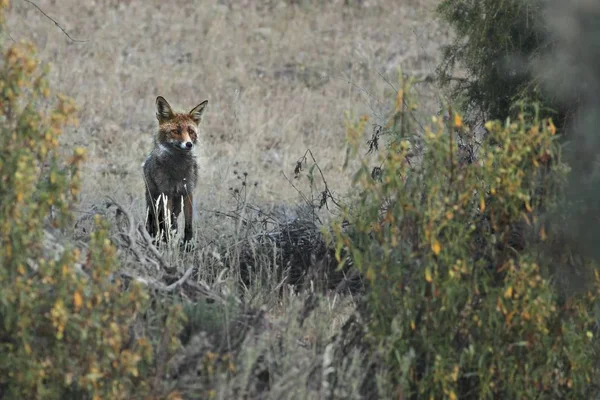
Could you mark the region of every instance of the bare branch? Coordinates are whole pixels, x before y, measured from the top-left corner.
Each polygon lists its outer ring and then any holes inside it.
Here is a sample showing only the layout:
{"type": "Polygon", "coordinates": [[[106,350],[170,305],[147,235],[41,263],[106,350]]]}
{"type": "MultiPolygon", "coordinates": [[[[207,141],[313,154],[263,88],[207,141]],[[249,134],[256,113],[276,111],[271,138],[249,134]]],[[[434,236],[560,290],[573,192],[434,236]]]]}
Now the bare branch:
{"type": "Polygon", "coordinates": [[[113,199],[109,196],[108,198],[112,204],[108,204],[117,207],[117,212],[124,214],[127,219],[128,229],[127,233],[121,231],[121,235],[126,238],[129,245],[130,250],[134,253],[138,260],[143,263],[145,260],[145,258],[140,251],[137,246],[135,236],[135,230],[136,226],[134,222],[133,216],[123,207],[113,199]]]}
{"type": "Polygon", "coordinates": [[[173,291],[185,283],[189,278],[192,274],[194,268],[193,266],[189,268],[188,268],[182,277],[178,280],[170,285],[165,287],[163,290],[167,292],[171,292],[173,291]]]}
{"type": "Polygon", "coordinates": [[[30,4],[35,7],[38,11],[55,24],[71,41],[76,42],[88,42],[88,40],[81,40],[75,39],[72,37],[70,35],[56,20],[51,17],[45,12],[35,3],[29,0],[23,0],[26,2],[30,4]]]}
{"type": "Polygon", "coordinates": [[[168,273],[172,273],[176,271],[176,269],[170,266],[164,259],[156,247],[152,242],[152,238],[142,224],[138,224],[138,230],[146,241],[147,247],[157,259],[164,271],[168,273]]]}
{"type": "MultiPolygon", "coordinates": [[[[182,277],[172,284],[167,286],[160,282],[150,278],[144,278],[136,276],[124,271],[118,272],[122,276],[128,278],[147,286],[155,290],[169,293],[186,284],[207,298],[217,301],[225,305],[226,300],[212,290],[205,284],[199,284],[193,281],[188,281],[192,274],[194,269],[193,265],[186,271],[182,277]]],[[[234,299],[239,303],[239,299],[235,298],[234,299]]]]}

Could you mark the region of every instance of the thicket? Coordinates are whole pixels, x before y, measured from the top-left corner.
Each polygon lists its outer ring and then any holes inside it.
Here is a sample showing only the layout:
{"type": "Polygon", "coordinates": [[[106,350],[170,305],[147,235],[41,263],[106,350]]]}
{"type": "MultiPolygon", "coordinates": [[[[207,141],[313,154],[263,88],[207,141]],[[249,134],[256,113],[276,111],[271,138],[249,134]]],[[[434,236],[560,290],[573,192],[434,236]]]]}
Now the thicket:
{"type": "MultiPolygon", "coordinates": [[[[505,2],[443,1],[439,9],[459,32],[455,44],[447,49],[445,62],[440,69],[443,79],[449,79],[455,62],[468,71],[467,78],[453,85],[456,108],[447,107],[447,118],[434,118],[422,129],[414,123],[410,80],[401,78],[395,106],[385,126],[378,126],[369,142],[371,149],[380,148],[375,169],[366,157],[354,178],[360,200],[344,211],[342,220],[352,228],[344,231],[339,223],[335,231],[338,258],[342,263],[346,254],[370,282],[364,315],[384,351],[390,374],[403,398],[485,399],[490,398],[593,398],[599,394],[598,300],[600,293],[600,277],[597,267],[597,251],[592,251],[598,218],[597,194],[598,161],[593,106],[598,106],[597,97],[577,83],[576,74],[584,72],[594,88],[598,81],[596,45],[600,6],[584,2],[567,5],[514,0],[505,2]],[[482,122],[486,131],[480,137],[474,134],[471,122],[482,122]],[[550,80],[567,75],[574,84],[550,80]],[[564,146],[568,136],[577,153],[564,146]],[[413,157],[419,147],[424,152],[413,157]]],[[[351,153],[358,154],[369,118],[364,117],[347,125],[351,153]]]]}
{"type": "MultiPolygon", "coordinates": [[[[331,243],[316,233],[316,224],[279,223],[265,232],[248,229],[251,252],[222,256],[215,253],[214,278],[220,285],[227,268],[238,268],[245,284],[275,297],[281,291],[280,276],[273,273],[280,264],[291,268],[292,284],[326,275],[332,284],[351,262],[368,283],[359,311],[361,318],[351,317],[334,337],[316,340],[308,356],[296,341],[310,323],[318,326],[317,296],[310,294],[283,328],[275,329],[262,309],[250,309],[209,289],[196,267],[190,267],[181,278],[158,249],[142,246],[146,238],[126,209],[117,206],[128,222],[113,236],[99,217],[85,248],[73,246],[64,232],[73,225],[72,207],[79,191],[79,167],[85,155],[79,148],[65,158],[57,140],[66,124],[75,122],[73,102],[59,95],[52,110],[42,111],[51,101],[44,69],[28,45],[1,46],[0,92],[0,398],[163,398],[237,396],[257,397],[320,394],[328,398],[389,398],[390,383],[401,398],[485,399],[490,398],[592,398],[600,392],[598,309],[600,277],[590,248],[595,242],[585,232],[598,221],[592,189],[582,201],[571,194],[584,187],[593,187],[598,175],[597,156],[591,155],[574,170],[573,153],[564,158],[565,123],[581,115],[579,148],[595,148],[594,89],[600,80],[589,79],[591,90],[569,90],[549,84],[549,77],[568,71],[573,82],[578,73],[558,68],[543,76],[534,68],[536,60],[554,60],[558,48],[571,59],[583,58],[574,41],[588,49],[584,71],[597,78],[594,37],[583,28],[577,41],[566,26],[551,32],[539,1],[443,1],[439,8],[459,33],[440,70],[444,82],[453,84],[456,109],[447,107],[448,119],[435,117],[423,127],[414,125],[411,81],[403,78],[387,123],[376,128],[368,144],[377,154],[377,168],[365,156],[354,178],[359,200],[342,209],[342,218],[332,226],[331,243]],[[163,276],[137,278],[121,270],[113,240],[121,246],[121,258],[144,267],[158,265],[163,276]],[[466,119],[486,122],[484,138],[475,137],[466,119]],[[469,72],[465,80],[452,80],[452,69],[459,64],[469,72]],[[258,287],[264,273],[275,281],[269,290],[258,287]],[[149,296],[136,280],[167,294],[149,296]],[[180,309],[181,297],[188,322],[183,330],[180,309]],[[577,291],[564,283],[579,274],[577,291]],[[341,265],[336,275],[329,270],[335,258],[341,265]],[[322,268],[305,279],[308,268],[322,268]]],[[[358,157],[370,119],[348,120],[349,156],[358,157]]],[[[568,17],[593,30],[600,9],[582,5],[568,17]]],[[[206,254],[199,252],[191,264],[209,266],[206,254]]],[[[7,7],[0,1],[0,18],[7,7]]]]}
{"type": "MultiPolygon", "coordinates": [[[[454,43],[445,49],[445,57],[438,70],[442,84],[450,89],[451,99],[460,110],[471,127],[493,120],[515,119],[523,108],[541,118],[552,118],[560,133],[563,159],[570,170],[566,177],[567,185],[563,186],[564,195],[554,213],[546,210],[543,217],[553,222],[556,236],[552,254],[563,262],[565,255],[575,253],[600,259],[600,252],[594,238],[599,234],[600,210],[596,199],[600,196],[598,171],[600,144],[597,127],[600,120],[596,111],[600,105],[597,94],[600,83],[600,55],[597,44],[600,39],[600,6],[597,2],[577,1],[572,2],[529,0],[487,1],[460,0],[456,1],[442,1],[438,8],[439,13],[451,26],[457,34],[454,43]],[[467,72],[465,77],[454,76],[462,69],[467,72]]],[[[566,261],[573,270],[585,263],[566,261]]]]}
{"type": "MultiPolygon", "coordinates": [[[[553,234],[539,218],[539,210],[554,207],[566,169],[561,162],[556,130],[551,120],[541,120],[535,115],[521,114],[516,121],[489,122],[487,135],[474,162],[470,163],[459,156],[456,135],[466,128],[459,114],[449,111],[453,117],[446,121],[436,118],[424,130],[425,149],[420,163],[411,165],[405,161],[412,147],[408,138],[410,116],[409,83],[404,81],[398,96],[396,111],[382,134],[389,135],[389,145],[380,152],[377,178],[366,161],[354,177],[361,199],[343,215],[353,228],[345,233],[337,226],[338,254],[347,253],[369,282],[367,318],[374,333],[388,351],[387,364],[406,398],[447,398],[474,399],[501,398],[588,398],[598,390],[596,302],[600,295],[600,277],[596,274],[584,292],[564,298],[559,294],[547,264],[542,264],[535,250],[553,234]],[[552,170],[547,166],[552,158],[552,170]]],[[[366,125],[366,118],[348,126],[350,137],[359,137],[366,125]]]]}
{"type": "MultiPolygon", "coordinates": [[[[0,397],[8,399],[132,399],[160,393],[150,377],[155,377],[154,344],[149,337],[132,329],[148,309],[148,295],[139,284],[131,282],[126,290],[118,273],[119,263],[116,249],[111,242],[106,223],[98,217],[87,247],[76,247],[68,239],[74,218],[72,207],[80,190],[79,168],[86,154],[82,148],[65,151],[58,142],[65,125],[76,123],[75,106],[71,100],[61,95],[52,96],[46,77],[48,70],[36,57],[34,46],[15,42],[7,46],[2,42],[0,66],[0,379],[0,397]]],[[[177,314],[169,313],[172,329],[161,329],[163,347],[176,340],[177,314]]],[[[3,26],[7,2],[0,2],[0,30],[3,26]]]]}
{"type": "Polygon", "coordinates": [[[438,10],[443,19],[450,24],[456,35],[453,43],[444,49],[444,58],[438,69],[441,83],[451,89],[452,100],[461,106],[465,112],[465,119],[470,122],[486,120],[503,120],[508,117],[516,118],[520,110],[519,103],[529,105],[537,102],[545,105],[540,111],[540,117],[552,117],[558,127],[562,128],[567,124],[577,106],[571,102],[563,102],[561,97],[546,88],[543,81],[532,64],[554,48],[554,42],[547,33],[547,22],[545,16],[546,2],[538,0],[509,0],[505,1],[485,0],[445,0],[440,2],[438,10]],[[456,76],[458,68],[465,71],[467,76],[456,76]]]}

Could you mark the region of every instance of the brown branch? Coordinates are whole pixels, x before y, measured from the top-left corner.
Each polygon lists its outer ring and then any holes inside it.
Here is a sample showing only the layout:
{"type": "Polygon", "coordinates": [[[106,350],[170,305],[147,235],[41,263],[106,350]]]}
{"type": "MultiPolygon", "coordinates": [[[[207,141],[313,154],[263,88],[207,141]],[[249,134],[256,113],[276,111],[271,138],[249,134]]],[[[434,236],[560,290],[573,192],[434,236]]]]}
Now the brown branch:
{"type": "Polygon", "coordinates": [[[152,288],[158,290],[166,292],[172,292],[186,282],[192,274],[194,268],[190,267],[179,280],[167,286],[162,283],[155,280],[147,277],[145,278],[133,275],[129,273],[123,271],[119,272],[120,275],[129,278],[152,288]]]}
{"type": "Polygon", "coordinates": [[[170,285],[165,287],[163,290],[167,292],[171,292],[173,291],[185,283],[189,278],[192,274],[194,268],[193,266],[189,268],[188,268],[181,278],[175,282],[170,285]]]}
{"type": "Polygon", "coordinates": [[[152,253],[158,261],[163,270],[170,274],[177,270],[169,266],[169,265],[164,259],[156,247],[152,242],[152,238],[151,237],[145,228],[145,227],[140,224],[138,226],[138,230],[146,241],[147,247],[152,253]]]}
{"type": "Polygon", "coordinates": [[[118,213],[124,214],[127,220],[128,228],[128,232],[119,232],[125,238],[126,238],[129,245],[130,250],[134,253],[139,262],[144,263],[146,259],[142,254],[138,248],[136,243],[135,234],[135,225],[133,217],[126,209],[110,197],[108,197],[109,201],[113,204],[108,204],[116,207],[118,213]]]}
{"type": "Polygon", "coordinates": [[[26,2],[30,4],[35,7],[38,11],[55,24],[71,41],[76,42],[86,42],[89,40],[81,40],[75,39],[72,37],[70,35],[56,20],[51,17],[45,12],[35,3],[30,0],[23,0],[26,2]]]}

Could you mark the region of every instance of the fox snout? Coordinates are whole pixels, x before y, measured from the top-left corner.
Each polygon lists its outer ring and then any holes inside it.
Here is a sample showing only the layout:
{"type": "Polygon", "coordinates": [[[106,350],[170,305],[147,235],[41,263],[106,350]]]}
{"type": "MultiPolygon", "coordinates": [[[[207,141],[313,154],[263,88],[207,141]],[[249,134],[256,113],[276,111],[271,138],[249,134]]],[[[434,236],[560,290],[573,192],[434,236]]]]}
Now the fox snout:
{"type": "Polygon", "coordinates": [[[194,146],[194,141],[193,143],[192,138],[185,138],[181,140],[173,139],[169,140],[169,143],[180,150],[186,151],[190,151],[193,150],[194,146]]]}

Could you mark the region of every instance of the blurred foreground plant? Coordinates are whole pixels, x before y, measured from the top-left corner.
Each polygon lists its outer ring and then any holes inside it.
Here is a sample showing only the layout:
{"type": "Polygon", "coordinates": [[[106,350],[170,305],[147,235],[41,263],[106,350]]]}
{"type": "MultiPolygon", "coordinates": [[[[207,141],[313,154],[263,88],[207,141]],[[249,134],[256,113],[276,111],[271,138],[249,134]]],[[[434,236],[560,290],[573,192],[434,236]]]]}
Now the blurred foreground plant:
{"type": "MultiPolygon", "coordinates": [[[[536,252],[551,234],[540,220],[541,212],[554,206],[567,168],[561,163],[553,122],[521,113],[516,121],[490,122],[475,160],[467,162],[460,155],[456,137],[469,135],[461,117],[450,109],[448,119],[433,118],[431,124],[423,129],[423,157],[412,166],[405,160],[415,146],[407,139],[413,131],[409,114],[414,107],[409,97],[410,82],[402,81],[390,123],[381,128],[391,138],[387,147],[380,152],[376,175],[364,160],[354,179],[360,193],[358,203],[344,213],[351,229],[343,230],[341,223],[334,228],[339,260],[346,253],[369,281],[368,314],[373,334],[380,340],[396,383],[406,398],[490,399],[495,398],[591,398],[598,390],[598,334],[596,330],[595,304],[600,294],[600,280],[597,273],[583,292],[563,299],[552,282],[553,276],[536,252]]],[[[348,125],[352,154],[356,154],[357,134],[366,126],[363,119],[348,125]]]]}
{"type": "MultiPolygon", "coordinates": [[[[46,75],[47,71],[36,58],[33,46],[26,44],[15,44],[9,47],[0,46],[3,54],[0,64],[0,266],[0,397],[15,399],[80,399],[93,398],[128,399],[145,397],[151,385],[146,378],[151,374],[152,347],[149,340],[142,336],[135,337],[131,328],[146,304],[148,296],[137,284],[132,283],[126,291],[115,273],[118,266],[116,250],[109,240],[105,223],[99,217],[85,253],[60,238],[62,229],[70,226],[73,216],[71,209],[80,189],[79,167],[84,157],[84,150],[78,147],[68,159],[61,155],[58,140],[64,126],[76,122],[74,103],[61,95],[51,112],[42,111],[50,96],[46,75]]],[[[0,5],[0,20],[4,15],[7,4],[3,1],[0,5]]]]}

